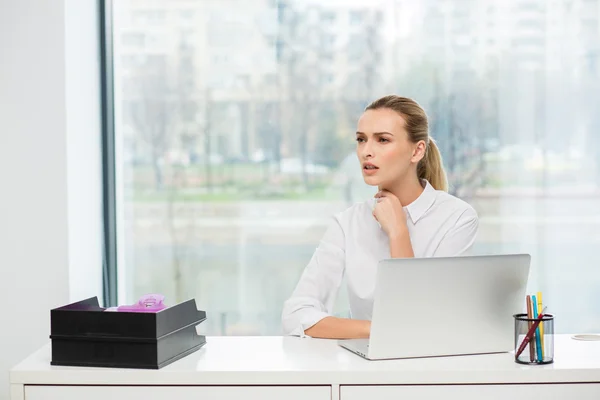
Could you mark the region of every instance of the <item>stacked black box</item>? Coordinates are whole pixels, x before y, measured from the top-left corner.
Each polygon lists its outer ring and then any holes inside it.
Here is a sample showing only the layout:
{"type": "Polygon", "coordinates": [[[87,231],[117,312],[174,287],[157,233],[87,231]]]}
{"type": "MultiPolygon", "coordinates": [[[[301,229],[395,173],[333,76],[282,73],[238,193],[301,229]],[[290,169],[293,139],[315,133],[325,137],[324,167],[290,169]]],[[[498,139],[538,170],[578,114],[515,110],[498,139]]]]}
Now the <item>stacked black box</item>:
{"type": "Polygon", "coordinates": [[[131,312],[110,312],[99,306],[97,296],[82,301],[51,310],[52,365],[129,368],[159,369],[201,348],[206,342],[205,337],[196,333],[196,326],[206,319],[206,312],[198,310],[193,299],[162,310],[155,313],[131,312]]]}

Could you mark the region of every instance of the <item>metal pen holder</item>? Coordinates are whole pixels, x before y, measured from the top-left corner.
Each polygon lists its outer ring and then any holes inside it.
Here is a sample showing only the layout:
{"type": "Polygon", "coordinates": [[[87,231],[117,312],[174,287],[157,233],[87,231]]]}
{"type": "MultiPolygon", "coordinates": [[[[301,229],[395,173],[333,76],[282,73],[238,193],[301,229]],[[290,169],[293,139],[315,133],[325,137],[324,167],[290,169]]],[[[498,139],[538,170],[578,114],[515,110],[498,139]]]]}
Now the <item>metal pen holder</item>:
{"type": "Polygon", "coordinates": [[[515,355],[515,362],[522,364],[533,365],[540,365],[553,363],[554,359],[554,316],[551,314],[545,314],[539,321],[535,318],[528,318],[527,314],[514,314],[514,321],[515,355]],[[532,328],[538,323],[537,327],[533,331],[532,328]],[[532,335],[527,336],[531,331],[532,335]]]}

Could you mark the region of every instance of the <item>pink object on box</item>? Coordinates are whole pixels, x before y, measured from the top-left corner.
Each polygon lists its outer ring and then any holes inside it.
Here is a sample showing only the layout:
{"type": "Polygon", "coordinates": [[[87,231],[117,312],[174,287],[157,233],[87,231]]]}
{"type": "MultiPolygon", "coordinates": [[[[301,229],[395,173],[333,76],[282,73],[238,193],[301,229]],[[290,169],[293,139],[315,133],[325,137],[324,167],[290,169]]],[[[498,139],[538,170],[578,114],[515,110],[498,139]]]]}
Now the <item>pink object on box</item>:
{"type": "Polygon", "coordinates": [[[164,296],[159,294],[148,294],[141,297],[138,302],[132,305],[125,305],[117,307],[116,311],[127,312],[157,312],[167,308],[164,302],[164,296]]]}

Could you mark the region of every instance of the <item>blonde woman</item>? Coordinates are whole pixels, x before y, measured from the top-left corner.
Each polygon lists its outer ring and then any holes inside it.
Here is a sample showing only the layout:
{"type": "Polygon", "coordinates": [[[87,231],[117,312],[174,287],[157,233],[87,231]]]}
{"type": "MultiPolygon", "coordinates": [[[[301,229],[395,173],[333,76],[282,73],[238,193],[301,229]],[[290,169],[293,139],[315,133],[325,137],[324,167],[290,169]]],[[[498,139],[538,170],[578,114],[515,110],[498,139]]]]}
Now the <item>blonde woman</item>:
{"type": "Polygon", "coordinates": [[[369,337],[377,263],[386,258],[455,256],[465,254],[473,245],[478,228],[478,217],[474,209],[463,201],[447,193],[447,180],[438,148],[428,132],[428,120],[425,111],[412,99],[391,95],[377,100],[368,106],[358,121],[356,136],[357,145],[356,150],[365,182],[379,189],[373,200],[356,204],[335,216],[300,279],[291,297],[285,302],[282,317],[283,330],[286,335],[293,335],[341,339],[369,337]],[[344,274],[346,278],[351,315],[351,319],[332,317],[331,312],[344,274]]]}

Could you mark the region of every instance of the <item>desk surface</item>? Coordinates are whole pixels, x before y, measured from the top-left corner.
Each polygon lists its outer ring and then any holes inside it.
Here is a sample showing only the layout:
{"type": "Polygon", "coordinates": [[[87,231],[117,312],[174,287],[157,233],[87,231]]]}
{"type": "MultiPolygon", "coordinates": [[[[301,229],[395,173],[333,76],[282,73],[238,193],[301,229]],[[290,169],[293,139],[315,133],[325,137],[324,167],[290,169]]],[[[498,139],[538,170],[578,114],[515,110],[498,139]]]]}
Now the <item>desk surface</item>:
{"type": "Polygon", "coordinates": [[[358,382],[362,384],[444,384],[582,382],[600,382],[600,342],[584,342],[571,339],[571,335],[555,335],[555,363],[543,366],[525,366],[516,364],[512,353],[484,355],[400,360],[368,361],[338,346],[337,341],[291,337],[208,337],[206,345],[201,350],[159,370],[146,370],[50,366],[51,348],[49,344],[40,349],[11,370],[11,384],[88,385],[98,384],[121,385],[233,385],[352,384],[358,382]]]}

